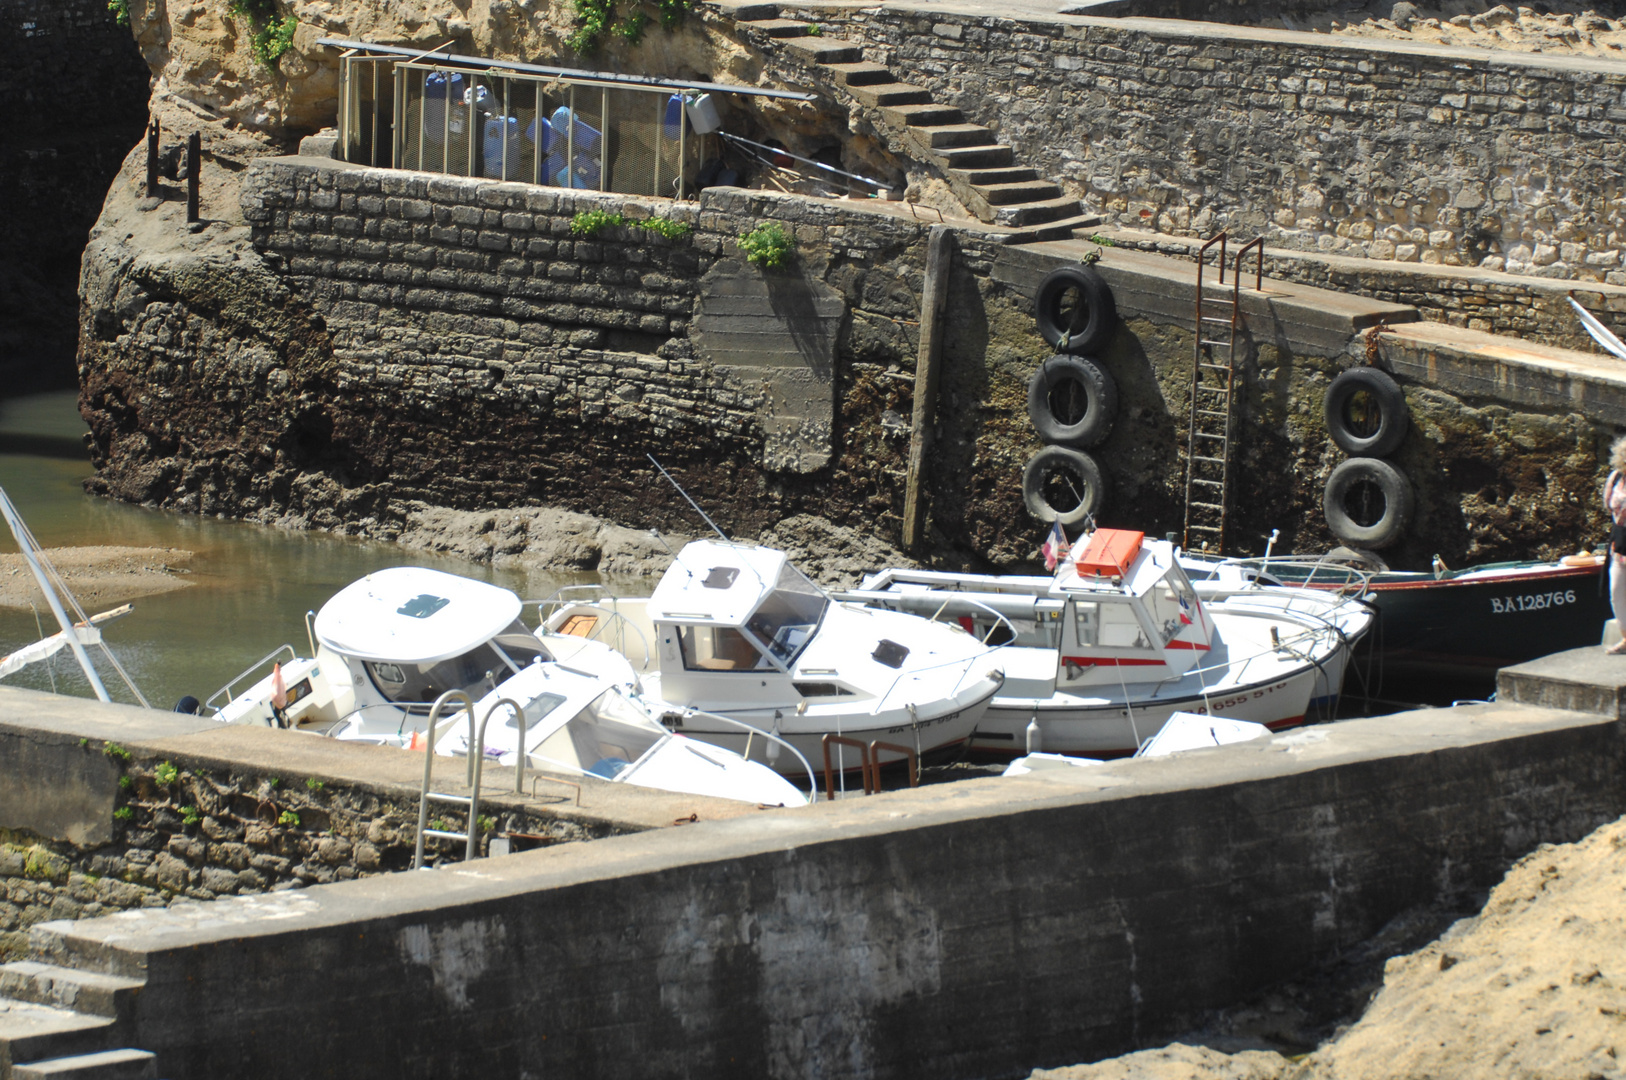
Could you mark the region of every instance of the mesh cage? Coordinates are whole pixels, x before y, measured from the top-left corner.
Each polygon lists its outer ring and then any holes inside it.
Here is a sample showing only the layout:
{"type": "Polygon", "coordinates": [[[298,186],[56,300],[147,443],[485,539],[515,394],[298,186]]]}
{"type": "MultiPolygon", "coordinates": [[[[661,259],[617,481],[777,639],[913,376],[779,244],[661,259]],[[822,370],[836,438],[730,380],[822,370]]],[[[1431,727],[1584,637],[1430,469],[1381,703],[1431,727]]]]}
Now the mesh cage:
{"type": "Polygon", "coordinates": [[[340,115],[341,156],[348,162],[389,168],[393,163],[393,122],[394,102],[393,61],[387,58],[366,58],[346,57],[341,62],[342,97],[340,115]]]}
{"type": "MultiPolygon", "coordinates": [[[[634,89],[529,75],[486,72],[414,63],[395,63],[395,86],[390,101],[402,114],[393,132],[394,165],[407,169],[648,196],[680,197],[697,161],[698,142],[689,132],[683,97],[666,88],[634,89]]],[[[372,108],[378,96],[362,85],[369,77],[353,65],[347,68],[345,108],[347,154],[351,145],[349,129],[362,130],[360,115],[372,108]]]]}

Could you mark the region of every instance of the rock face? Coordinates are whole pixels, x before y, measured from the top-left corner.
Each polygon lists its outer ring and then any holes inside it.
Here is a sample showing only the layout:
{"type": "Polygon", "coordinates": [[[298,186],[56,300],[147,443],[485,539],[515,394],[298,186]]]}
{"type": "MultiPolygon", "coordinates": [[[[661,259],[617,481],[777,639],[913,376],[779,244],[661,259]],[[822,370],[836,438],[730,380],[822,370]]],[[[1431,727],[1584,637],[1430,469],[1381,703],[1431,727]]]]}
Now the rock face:
{"type": "Polygon", "coordinates": [[[117,25],[104,0],[0,0],[0,45],[5,46],[6,62],[0,69],[0,100],[6,101],[7,115],[0,147],[0,301],[0,396],[74,385],[76,285],[80,252],[116,171],[146,122],[147,72],[124,27],[117,25]]]}

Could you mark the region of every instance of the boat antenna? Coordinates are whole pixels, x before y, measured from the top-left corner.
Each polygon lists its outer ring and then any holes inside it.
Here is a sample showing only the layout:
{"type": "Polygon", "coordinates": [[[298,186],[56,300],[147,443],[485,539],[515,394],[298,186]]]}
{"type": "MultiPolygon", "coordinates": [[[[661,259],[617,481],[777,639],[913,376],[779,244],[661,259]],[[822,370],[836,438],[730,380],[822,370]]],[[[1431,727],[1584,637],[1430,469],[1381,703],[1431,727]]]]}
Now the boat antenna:
{"type": "Polygon", "coordinates": [[[668,480],[677,491],[706,523],[710,527],[716,532],[721,539],[727,542],[729,538],[712,520],[665,469],[652,454],[645,454],[664,478],[668,480]]]}
{"type": "Polygon", "coordinates": [[[682,564],[676,552],[671,549],[657,528],[652,527],[649,531],[650,536],[657,540],[666,551],[671,555],[674,565],[682,567],[692,580],[693,575],[692,571],[682,564]]]}

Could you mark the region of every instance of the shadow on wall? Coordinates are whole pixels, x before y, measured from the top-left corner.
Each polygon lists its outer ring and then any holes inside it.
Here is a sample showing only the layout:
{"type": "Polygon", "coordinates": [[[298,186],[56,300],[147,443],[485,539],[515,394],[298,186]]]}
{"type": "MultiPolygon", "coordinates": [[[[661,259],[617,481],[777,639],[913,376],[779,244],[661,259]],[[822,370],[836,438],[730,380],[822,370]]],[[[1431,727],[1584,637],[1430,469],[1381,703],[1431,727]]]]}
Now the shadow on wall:
{"type": "MultiPolygon", "coordinates": [[[[1396,4],[1393,0],[1371,0],[1362,7],[1350,0],[1216,0],[1082,0],[1062,7],[1063,13],[1105,17],[1193,20],[1282,28],[1284,14],[1304,16],[1331,14],[1343,22],[1359,22],[1369,18],[1389,18],[1396,4]]],[[[1476,15],[1498,7],[1498,0],[1423,0],[1406,6],[1414,8],[1418,16],[1446,18],[1461,14],[1476,15]]],[[[1615,19],[1626,15],[1626,4],[1604,0],[1551,0],[1538,6],[1543,13],[1580,15],[1588,12],[1615,19]]]]}

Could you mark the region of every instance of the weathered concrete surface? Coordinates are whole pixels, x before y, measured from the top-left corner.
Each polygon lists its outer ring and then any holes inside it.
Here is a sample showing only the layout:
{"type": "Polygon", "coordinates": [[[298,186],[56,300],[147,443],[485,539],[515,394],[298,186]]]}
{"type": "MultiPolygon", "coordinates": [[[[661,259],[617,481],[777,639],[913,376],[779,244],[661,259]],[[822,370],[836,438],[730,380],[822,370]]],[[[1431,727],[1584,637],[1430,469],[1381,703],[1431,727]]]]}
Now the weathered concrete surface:
{"type": "Polygon", "coordinates": [[[1500,670],[1497,676],[1497,695],[1499,700],[1546,708],[1557,708],[1626,720],[1626,657],[1606,654],[1601,645],[1570,650],[1500,670]]]}
{"type": "Polygon", "coordinates": [[[567,1073],[573,1076],[980,1077],[1092,1059],[1159,1039],[1193,1016],[1338,954],[1413,905],[1478,894],[1539,842],[1574,840],[1626,808],[1622,724],[1602,717],[1504,705],[1442,710],[1309,729],[1238,747],[1012,780],[990,779],[600,841],[445,869],[34,929],[35,958],[144,978],[129,1043],[155,1051],[166,1076],[444,1077],[567,1073]]]}

